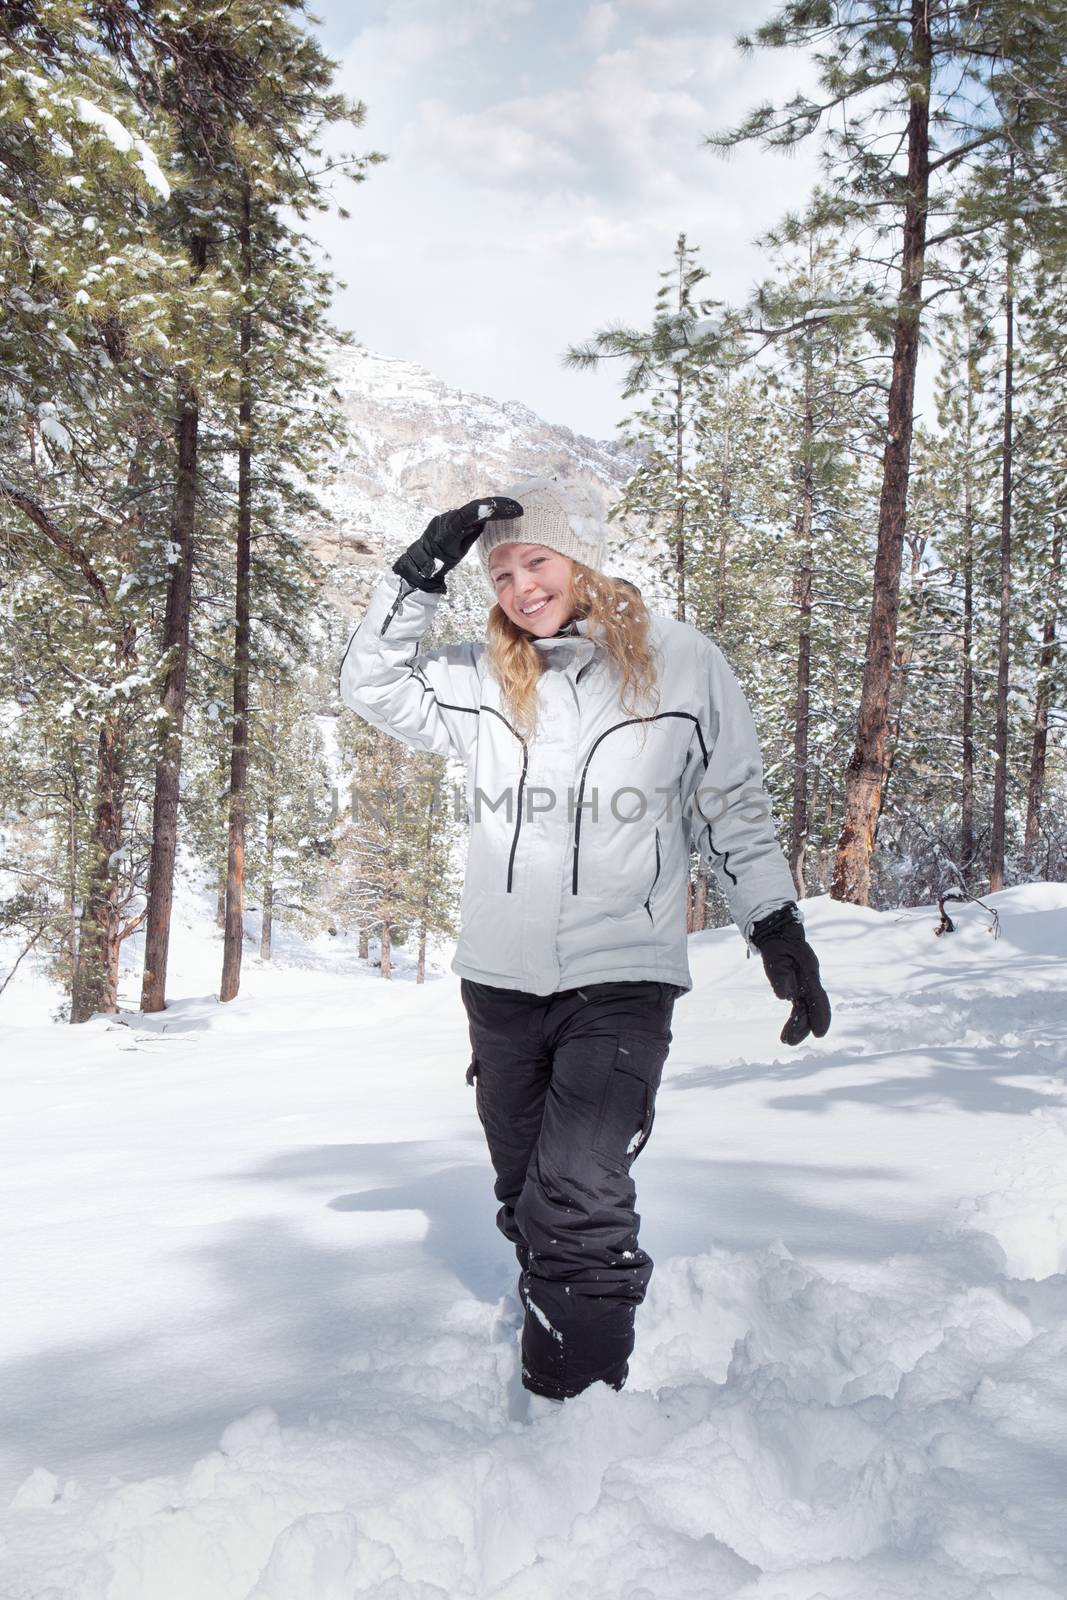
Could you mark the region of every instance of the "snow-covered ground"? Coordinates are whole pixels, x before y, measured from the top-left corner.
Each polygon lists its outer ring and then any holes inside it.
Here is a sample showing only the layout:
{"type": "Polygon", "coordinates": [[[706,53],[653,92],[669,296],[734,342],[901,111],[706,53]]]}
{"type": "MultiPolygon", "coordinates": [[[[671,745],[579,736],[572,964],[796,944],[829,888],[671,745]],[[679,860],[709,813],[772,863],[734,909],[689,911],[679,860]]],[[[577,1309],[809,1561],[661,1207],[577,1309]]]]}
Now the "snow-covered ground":
{"type": "Polygon", "coordinates": [[[217,1005],[218,937],[188,906],[173,952],[172,1008],[157,1018],[98,1019],[76,1030],[47,1023],[52,996],[26,963],[0,1003],[3,1066],[0,1369],[0,1594],[7,1600],[748,1600],[1064,1600],[1067,1584],[1067,884],[999,894],[1000,940],[976,906],[961,909],[957,934],[937,940],[930,908],[878,913],[809,901],[806,917],[836,1009],[829,1037],[791,1051],[776,1042],[784,1011],[733,929],[693,940],[694,992],[681,1001],[653,1139],[635,1167],[645,1243],[659,1263],[639,1323],[630,1387],[525,1414],[506,1304],[514,1269],[493,1225],[490,1173],[464,1072],[469,1058],[456,979],[380,981],[336,941],[287,948],[273,968],[249,955],[240,1000],[217,1005]]]}

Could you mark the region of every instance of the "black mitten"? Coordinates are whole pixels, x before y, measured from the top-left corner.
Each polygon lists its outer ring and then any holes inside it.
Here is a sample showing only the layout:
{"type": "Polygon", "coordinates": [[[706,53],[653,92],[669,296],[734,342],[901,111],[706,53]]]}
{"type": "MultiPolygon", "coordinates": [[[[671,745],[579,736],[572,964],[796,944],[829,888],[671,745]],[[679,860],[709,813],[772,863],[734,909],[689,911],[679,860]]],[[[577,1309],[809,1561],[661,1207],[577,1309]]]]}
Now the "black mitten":
{"type": "Polygon", "coordinates": [[[784,1044],[797,1045],[811,1033],[820,1038],[828,1031],[831,1019],[830,1001],[821,983],[817,957],[807,941],[795,904],[790,901],[753,925],[750,939],[760,952],[768,978],[776,996],[792,1001],[792,1010],[779,1036],[784,1044]]]}
{"type": "Polygon", "coordinates": [[[514,519],[523,516],[523,508],[517,501],[501,496],[491,496],[473,501],[458,509],[447,511],[434,517],[421,535],[395,562],[392,569],[414,588],[441,593],[445,592],[444,577],[468,552],[479,536],[483,523],[489,520],[514,519]]]}

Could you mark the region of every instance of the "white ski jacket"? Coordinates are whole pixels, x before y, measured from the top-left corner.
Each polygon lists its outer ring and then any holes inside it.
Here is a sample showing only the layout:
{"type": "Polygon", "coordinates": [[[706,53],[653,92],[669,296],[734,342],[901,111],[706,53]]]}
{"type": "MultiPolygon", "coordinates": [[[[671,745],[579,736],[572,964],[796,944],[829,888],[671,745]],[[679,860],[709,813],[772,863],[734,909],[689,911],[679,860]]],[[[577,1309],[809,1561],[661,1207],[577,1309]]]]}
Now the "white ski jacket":
{"type": "Polygon", "coordinates": [[[792,876],[775,836],[754,723],[742,690],[720,650],[692,626],[654,615],[650,634],[657,654],[659,704],[649,716],[637,720],[620,705],[618,673],[582,619],[564,634],[535,641],[547,663],[538,685],[538,726],[532,741],[522,739],[507,715],[482,642],[419,650],[441,596],[416,590],[390,572],[378,585],[341,663],[341,693],[345,704],[410,747],[460,759],[466,766],[470,838],[454,972],[471,980],[542,995],[601,981],[654,980],[691,988],[685,920],[691,838],[708,861],[746,938],[755,920],[796,897],[792,876]]]}

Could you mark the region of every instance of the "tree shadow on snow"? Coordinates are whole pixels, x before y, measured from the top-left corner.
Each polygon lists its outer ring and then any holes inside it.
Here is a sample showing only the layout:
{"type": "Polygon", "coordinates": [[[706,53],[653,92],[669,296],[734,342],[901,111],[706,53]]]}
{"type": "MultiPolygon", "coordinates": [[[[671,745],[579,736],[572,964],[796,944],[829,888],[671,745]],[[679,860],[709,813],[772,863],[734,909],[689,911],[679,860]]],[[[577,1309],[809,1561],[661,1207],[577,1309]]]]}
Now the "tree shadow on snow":
{"type": "Polygon", "coordinates": [[[837,1103],[847,1102],[913,1113],[932,1112],[948,1105],[972,1114],[991,1112],[1024,1116],[1039,1108],[1063,1102],[1060,1090],[1051,1086],[1046,1094],[1011,1078],[1063,1078],[1065,1067],[1058,1046],[1041,1042],[1010,1049],[990,1045],[962,1046],[912,1046],[922,1068],[919,1072],[884,1076],[886,1063],[908,1062],[909,1050],[903,1047],[857,1054],[856,1050],[814,1051],[795,1060],[739,1062],[727,1067],[701,1066],[665,1076],[664,1091],[678,1093],[696,1089],[725,1090],[753,1082],[798,1084],[835,1069],[850,1068],[867,1080],[846,1084],[836,1083],[807,1093],[781,1094],[765,1100],[765,1105],[774,1109],[823,1113],[837,1103]]]}
{"type": "Polygon", "coordinates": [[[698,1255],[716,1246],[736,1251],[763,1250],[780,1239],[794,1255],[815,1260],[834,1258],[874,1263],[920,1247],[942,1218],[931,1210],[896,1217],[886,1214],[886,1183],[907,1184],[906,1172],[874,1165],[869,1167],[721,1157],[710,1151],[707,1160],[683,1159],[673,1155],[654,1161],[651,1146],[642,1159],[643,1173],[635,1166],[642,1222],[641,1241],[655,1259],[698,1255]],[[864,1185],[878,1185],[865,1204],[864,1185]]]}
{"type": "MultiPolygon", "coordinates": [[[[346,1405],[354,1355],[369,1348],[388,1348],[399,1324],[421,1326],[430,1341],[442,1330],[440,1306],[419,1300],[416,1274],[395,1280],[385,1260],[374,1263],[379,1282],[388,1283],[388,1293],[370,1292],[356,1252],[314,1244],[303,1231],[274,1216],[208,1227],[204,1241],[195,1244],[185,1228],[177,1249],[196,1270],[203,1299],[122,1339],[69,1340],[0,1367],[0,1406],[4,1419],[0,1490],[13,1488],[37,1465],[99,1485],[113,1472],[128,1480],[185,1467],[217,1444],[224,1428],[256,1405],[272,1406],[284,1423],[304,1423],[312,1410],[335,1416],[346,1405]]],[[[361,1404],[375,1405],[375,1396],[361,1393],[361,1404]]]]}
{"type": "Polygon", "coordinates": [[[303,1423],[311,1410],[334,1416],[339,1410],[386,1405],[379,1382],[362,1379],[355,1357],[393,1348],[398,1328],[414,1328],[428,1344],[446,1331],[445,1315],[457,1297],[430,1266],[442,1267],[480,1301],[493,1305],[514,1279],[514,1255],[495,1227],[492,1173],[487,1160],[442,1162],[445,1147],[428,1141],[334,1146],[289,1151],[231,1177],[321,1195],[321,1205],[341,1213],[422,1211],[428,1221],[425,1236],[384,1242],[379,1231],[361,1240],[355,1214],[351,1245],[316,1242],[292,1217],[301,1205],[290,1193],[271,1215],[176,1231],[160,1245],[189,1260],[203,1297],[127,1337],[78,1341],[76,1335],[0,1367],[0,1411],[4,1418],[0,1492],[9,1494],[35,1465],[101,1484],[111,1472],[128,1479],[180,1468],[216,1445],[224,1427],[256,1405],[270,1405],[285,1422],[303,1423]]]}
{"type": "MultiPolygon", "coordinates": [[[[482,1145],[480,1130],[470,1140],[479,1147],[480,1161],[442,1162],[443,1146],[438,1142],[418,1140],[320,1146],[285,1152],[240,1175],[247,1180],[280,1183],[325,1194],[341,1186],[350,1186],[346,1193],[331,1193],[325,1203],[331,1211],[350,1213],[419,1212],[426,1218],[426,1233],[416,1247],[444,1267],[477,1299],[493,1302],[501,1296],[513,1276],[513,1255],[493,1223],[497,1207],[493,1192],[493,1175],[482,1145]]],[[[357,1237],[353,1241],[353,1250],[365,1249],[357,1237]]]]}

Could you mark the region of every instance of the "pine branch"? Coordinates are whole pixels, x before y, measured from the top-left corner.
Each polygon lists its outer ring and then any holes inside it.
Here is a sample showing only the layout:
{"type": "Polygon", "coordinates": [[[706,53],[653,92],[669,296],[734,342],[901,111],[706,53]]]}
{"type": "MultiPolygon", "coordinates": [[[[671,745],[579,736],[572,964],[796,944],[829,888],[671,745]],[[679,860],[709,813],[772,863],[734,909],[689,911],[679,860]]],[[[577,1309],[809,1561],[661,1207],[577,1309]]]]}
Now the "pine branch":
{"type": "Polygon", "coordinates": [[[60,528],[37,497],[20,487],[4,476],[0,475],[0,494],[25,515],[51,543],[77,567],[100,604],[107,611],[111,611],[111,603],[106,587],[95,570],[89,556],[73,537],[60,528]]]}
{"type": "Polygon", "coordinates": [[[34,933],[29,942],[19,955],[11,969],[0,985],[0,996],[4,992],[16,973],[20,964],[25,957],[34,947],[45,931],[43,926],[34,933]]]}

